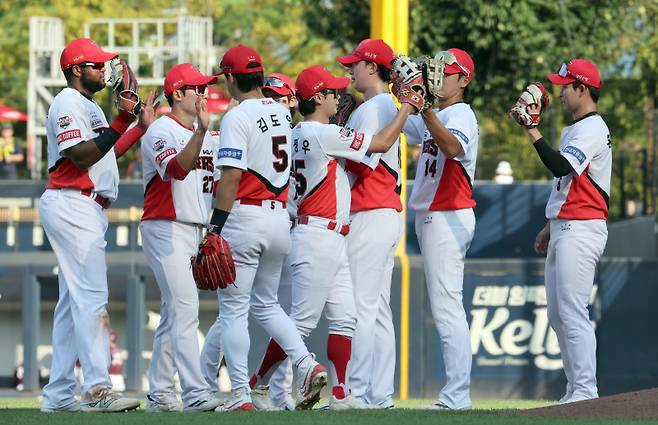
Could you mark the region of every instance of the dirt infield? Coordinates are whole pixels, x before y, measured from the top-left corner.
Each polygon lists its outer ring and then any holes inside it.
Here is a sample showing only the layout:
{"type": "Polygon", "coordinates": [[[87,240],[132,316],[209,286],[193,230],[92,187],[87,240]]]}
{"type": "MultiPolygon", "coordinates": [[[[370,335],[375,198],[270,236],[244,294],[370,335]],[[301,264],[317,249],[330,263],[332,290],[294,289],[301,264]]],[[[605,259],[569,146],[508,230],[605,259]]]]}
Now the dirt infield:
{"type": "Polygon", "coordinates": [[[587,418],[618,418],[639,419],[658,418],[658,387],[654,389],[625,393],[604,397],[597,399],[522,411],[518,414],[525,416],[541,416],[587,418]]]}

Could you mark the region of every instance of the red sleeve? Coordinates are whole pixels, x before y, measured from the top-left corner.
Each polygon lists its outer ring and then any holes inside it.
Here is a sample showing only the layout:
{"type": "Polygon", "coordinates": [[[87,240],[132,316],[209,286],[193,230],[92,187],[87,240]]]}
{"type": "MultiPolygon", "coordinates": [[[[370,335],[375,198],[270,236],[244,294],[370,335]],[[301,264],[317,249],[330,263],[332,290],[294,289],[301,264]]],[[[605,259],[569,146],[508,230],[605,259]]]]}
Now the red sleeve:
{"type": "Polygon", "coordinates": [[[365,164],[358,163],[347,159],[345,166],[346,170],[358,176],[359,179],[363,179],[367,177],[371,174],[373,170],[365,164]]]}
{"type": "Polygon", "coordinates": [[[133,128],[127,131],[119,138],[115,144],[115,150],[117,158],[120,157],[127,151],[143,136],[145,132],[142,128],[138,126],[134,126],[133,128]]]}
{"type": "Polygon", "coordinates": [[[166,169],[166,173],[171,177],[177,180],[182,180],[186,178],[189,172],[184,169],[178,162],[176,156],[168,162],[166,169]]]}
{"type": "Polygon", "coordinates": [[[120,134],[125,133],[129,125],[135,117],[129,113],[125,111],[121,110],[110,126],[120,134]]]}

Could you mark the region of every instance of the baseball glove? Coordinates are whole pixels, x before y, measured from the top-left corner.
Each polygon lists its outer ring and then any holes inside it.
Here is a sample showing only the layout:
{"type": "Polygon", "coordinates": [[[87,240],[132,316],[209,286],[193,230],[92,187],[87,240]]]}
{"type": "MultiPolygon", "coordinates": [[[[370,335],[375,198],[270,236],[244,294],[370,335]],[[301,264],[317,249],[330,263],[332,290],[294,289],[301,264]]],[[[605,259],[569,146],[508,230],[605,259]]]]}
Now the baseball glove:
{"type": "Polygon", "coordinates": [[[191,257],[191,266],[193,275],[198,289],[205,290],[212,290],[223,289],[231,284],[235,285],[236,273],[234,262],[230,247],[226,240],[216,233],[208,232],[203,240],[201,240],[197,254],[191,257]]]}
{"type": "Polygon", "coordinates": [[[421,56],[413,60],[420,68],[423,74],[423,78],[427,88],[426,103],[427,103],[426,108],[430,108],[434,105],[436,101],[443,82],[444,70],[445,63],[441,60],[438,60],[432,57],[426,56],[421,56]]]}
{"type": "Polygon", "coordinates": [[[534,128],[538,126],[541,120],[541,116],[544,111],[547,110],[550,103],[550,99],[547,91],[542,83],[536,82],[528,85],[519,98],[516,103],[511,109],[509,113],[512,118],[516,120],[519,124],[527,128],[534,128]],[[539,105],[540,107],[539,111],[531,113],[527,108],[532,105],[539,105]]]}
{"type": "Polygon", "coordinates": [[[392,91],[401,103],[407,103],[413,106],[417,112],[424,110],[426,104],[426,97],[428,92],[421,68],[418,64],[406,56],[400,55],[395,58],[392,65],[391,80],[393,84],[392,91]]]}
{"type": "Polygon", "coordinates": [[[111,74],[108,83],[111,87],[117,98],[117,106],[120,110],[124,110],[138,117],[142,106],[142,103],[137,92],[138,84],[134,73],[132,69],[125,61],[116,59],[111,62],[111,74]]]}
{"type": "Polygon", "coordinates": [[[336,114],[330,118],[330,123],[335,124],[342,127],[346,125],[351,115],[356,108],[359,104],[355,97],[346,91],[341,91],[340,96],[339,103],[336,114]]]}

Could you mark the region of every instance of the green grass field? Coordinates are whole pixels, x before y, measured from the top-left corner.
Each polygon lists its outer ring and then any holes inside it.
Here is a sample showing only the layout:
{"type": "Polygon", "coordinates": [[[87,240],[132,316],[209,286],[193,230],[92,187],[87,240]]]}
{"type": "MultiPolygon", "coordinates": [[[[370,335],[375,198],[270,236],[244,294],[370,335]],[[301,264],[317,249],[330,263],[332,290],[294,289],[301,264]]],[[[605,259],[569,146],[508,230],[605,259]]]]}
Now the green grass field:
{"type": "Polygon", "coordinates": [[[326,411],[292,412],[214,413],[204,413],[190,414],[185,413],[149,414],[140,409],[136,412],[113,414],[93,414],[71,413],[43,414],[38,411],[39,403],[36,398],[0,398],[0,425],[14,424],[27,425],[61,424],[68,425],[87,424],[92,425],[99,424],[182,425],[204,424],[277,425],[315,424],[322,425],[406,425],[425,424],[484,425],[525,424],[540,425],[575,424],[579,425],[594,424],[612,424],[617,425],[658,423],[658,421],[575,419],[531,417],[516,416],[519,410],[549,405],[553,402],[539,401],[481,401],[476,403],[472,411],[464,412],[438,412],[415,410],[418,406],[428,404],[431,400],[398,401],[396,410],[334,412],[326,411]]]}

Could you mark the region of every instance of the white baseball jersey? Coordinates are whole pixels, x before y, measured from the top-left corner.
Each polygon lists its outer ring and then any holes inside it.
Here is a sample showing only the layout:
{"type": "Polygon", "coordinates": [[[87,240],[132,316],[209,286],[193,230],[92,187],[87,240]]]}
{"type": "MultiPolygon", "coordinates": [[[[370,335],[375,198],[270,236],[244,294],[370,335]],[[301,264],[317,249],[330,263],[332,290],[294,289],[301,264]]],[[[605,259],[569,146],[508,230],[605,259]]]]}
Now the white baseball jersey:
{"type": "MultiPolygon", "coordinates": [[[[399,195],[401,190],[399,138],[385,154],[367,154],[360,164],[347,164],[348,170],[355,166],[366,166],[374,170],[365,178],[356,178],[352,185],[352,199],[351,212],[382,208],[392,208],[401,212],[402,206],[399,195]]],[[[357,108],[350,117],[346,125],[348,129],[372,135],[376,134],[388,125],[394,118],[398,111],[391,95],[387,92],[377,95],[366,101],[357,108]]]]}
{"type": "Polygon", "coordinates": [[[467,208],[473,208],[476,204],[472,197],[472,184],[474,180],[479,139],[478,124],[474,113],[467,103],[457,103],[439,111],[435,109],[435,114],[442,123],[451,133],[455,135],[462,148],[462,152],[453,159],[447,159],[433,139],[422,118],[418,115],[409,117],[403,129],[409,144],[422,144],[422,151],[418,161],[413,190],[408,203],[411,210],[420,211],[455,210],[467,208]]]}
{"type": "Polygon", "coordinates": [[[573,168],[574,172],[562,177],[554,179],[552,190],[546,208],[546,218],[551,219],[583,220],[592,219],[607,219],[611,177],[612,157],[611,142],[609,130],[602,117],[593,111],[563,129],[560,141],[560,154],[567,159],[573,168]]]}
{"type": "Polygon", "coordinates": [[[220,130],[222,135],[217,156],[217,167],[230,166],[246,171],[242,176],[235,200],[249,199],[254,200],[272,200],[287,201],[290,172],[290,149],[291,121],[289,110],[270,98],[246,99],[226,114],[222,120],[220,130]]]}
{"type": "Polygon", "coordinates": [[[48,162],[49,180],[45,188],[52,189],[60,189],[64,188],[86,190],[96,193],[112,201],[116,200],[118,193],[119,174],[114,149],[110,149],[101,159],[86,170],[81,170],[69,159],[61,155],[62,151],[82,142],[96,138],[100,134],[109,127],[107,120],[102,110],[97,103],[83,96],[79,91],[67,87],[56,95],[49,109],[46,128],[48,144],[48,162]]]}
{"type": "Polygon", "coordinates": [[[340,159],[348,159],[358,163],[363,159],[372,140],[372,136],[337,126],[313,121],[304,121],[297,124],[292,133],[292,173],[295,180],[295,190],[290,192],[291,198],[298,206],[297,214],[302,215],[322,217],[344,223],[349,223],[350,202],[351,198],[349,181],[340,159]]]}
{"type": "Polygon", "coordinates": [[[144,198],[144,212],[141,220],[167,219],[196,224],[207,224],[212,209],[214,192],[214,181],[218,178],[214,163],[214,159],[219,143],[219,132],[206,132],[198,159],[194,167],[183,180],[177,180],[167,174],[167,164],[187,145],[195,130],[182,124],[172,115],[168,114],[157,119],[148,129],[142,140],[141,148],[143,164],[144,198]]]}

